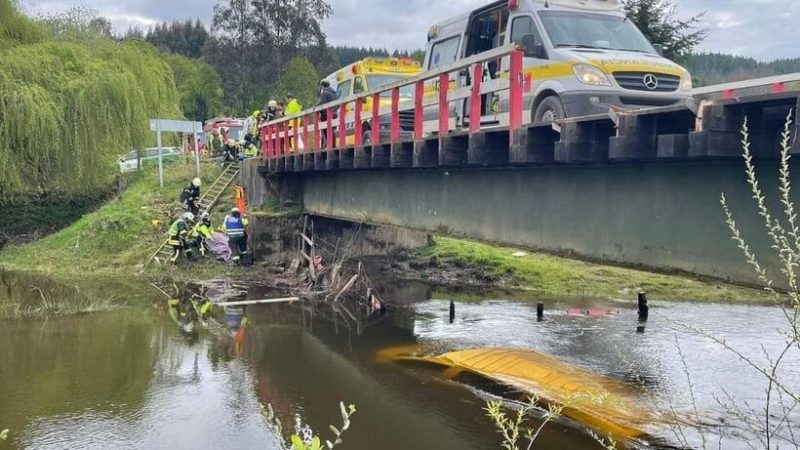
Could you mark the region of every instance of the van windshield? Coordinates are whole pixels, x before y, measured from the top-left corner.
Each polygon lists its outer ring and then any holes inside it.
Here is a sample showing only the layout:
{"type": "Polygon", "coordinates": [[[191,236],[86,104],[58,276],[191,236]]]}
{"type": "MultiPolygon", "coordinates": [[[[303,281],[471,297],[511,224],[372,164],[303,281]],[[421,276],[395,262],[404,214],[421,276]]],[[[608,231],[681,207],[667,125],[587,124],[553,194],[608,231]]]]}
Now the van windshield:
{"type": "MultiPolygon", "coordinates": [[[[387,85],[404,80],[407,77],[403,77],[392,75],[366,75],[367,83],[370,90],[375,90],[387,85]]],[[[400,97],[413,98],[415,90],[413,84],[408,86],[405,86],[400,89],[400,97]]]]}
{"type": "Polygon", "coordinates": [[[559,11],[541,11],[540,15],[545,29],[555,47],[568,47],[591,48],[628,51],[647,53],[656,53],[653,47],[631,21],[621,17],[600,14],[559,11]]]}

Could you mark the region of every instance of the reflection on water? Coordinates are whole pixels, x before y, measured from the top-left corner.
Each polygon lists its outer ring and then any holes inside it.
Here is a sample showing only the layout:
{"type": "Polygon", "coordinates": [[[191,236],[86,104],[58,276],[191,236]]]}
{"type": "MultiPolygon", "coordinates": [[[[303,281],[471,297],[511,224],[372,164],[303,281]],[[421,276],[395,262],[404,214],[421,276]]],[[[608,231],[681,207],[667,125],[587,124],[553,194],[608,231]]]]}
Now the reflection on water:
{"type": "MultiPolygon", "coordinates": [[[[343,323],[320,319],[307,305],[274,305],[252,308],[228,308],[215,312],[216,320],[194,335],[183,335],[164,309],[134,308],[110,313],[43,321],[0,322],[0,425],[12,429],[10,448],[61,449],[229,449],[278,448],[278,438],[262,423],[260,404],[271,403],[288,431],[305,424],[325,433],[329,424],[340,424],[339,401],[354,403],[359,407],[341,449],[497,449],[499,437],[482,411],[487,394],[442,378],[430,369],[378,362],[374,355],[385,347],[423,343],[445,350],[499,346],[524,347],[550,353],[570,363],[620,379],[645,381],[638,390],[644,403],[658,409],[670,397],[682,411],[687,407],[683,365],[675,347],[676,328],[670,321],[686,322],[714,332],[749,351],[761,344],[771,347],[781,342],[774,329],[781,322],[780,312],[772,308],[724,305],[654,304],[646,334],[636,334],[636,310],[627,304],[609,303],[598,306],[616,313],[596,318],[570,316],[565,313],[570,307],[585,309],[595,303],[548,302],[545,322],[536,323],[535,304],[501,300],[456,302],[456,321],[449,323],[449,299],[429,300],[431,290],[425,286],[399,283],[381,292],[396,307],[392,314],[374,319],[360,337],[343,323]]],[[[700,409],[716,424],[726,417],[712,397],[722,386],[742,400],[757,402],[764,391],[759,378],[706,340],[676,331],[696,388],[700,409]]],[[[537,448],[582,450],[597,448],[578,426],[560,422],[547,428],[537,448]]],[[[204,286],[220,298],[263,298],[270,295],[260,287],[204,286]]],[[[668,436],[668,430],[654,430],[654,434],[668,436]]],[[[740,442],[723,448],[741,448],[740,442]]]]}

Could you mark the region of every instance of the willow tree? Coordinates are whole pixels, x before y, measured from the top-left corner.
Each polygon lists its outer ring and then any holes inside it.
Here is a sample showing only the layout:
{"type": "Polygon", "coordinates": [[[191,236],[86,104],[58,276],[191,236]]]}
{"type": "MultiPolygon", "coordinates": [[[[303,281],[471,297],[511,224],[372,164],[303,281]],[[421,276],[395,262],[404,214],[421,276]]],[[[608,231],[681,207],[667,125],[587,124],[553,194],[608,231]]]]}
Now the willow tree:
{"type": "Polygon", "coordinates": [[[179,100],[171,69],[152,46],[144,43],[118,43],[103,37],[81,41],[74,39],[58,40],[35,31],[38,24],[21,16],[11,0],[0,0],[0,15],[4,16],[0,39],[10,45],[0,50],[0,147],[0,204],[95,197],[110,187],[118,172],[115,163],[117,155],[152,142],[152,134],[148,128],[148,119],[154,117],[180,117],[179,100]]]}

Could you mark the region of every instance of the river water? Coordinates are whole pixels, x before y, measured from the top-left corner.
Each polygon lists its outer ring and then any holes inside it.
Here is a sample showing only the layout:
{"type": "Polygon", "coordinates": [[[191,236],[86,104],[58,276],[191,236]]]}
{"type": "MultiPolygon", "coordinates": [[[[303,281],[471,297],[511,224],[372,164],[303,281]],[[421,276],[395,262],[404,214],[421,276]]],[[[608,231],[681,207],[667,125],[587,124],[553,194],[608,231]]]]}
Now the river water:
{"type": "MultiPolygon", "coordinates": [[[[739,427],[731,411],[719,405],[725,394],[756,407],[763,402],[765,381],[738,359],[700,335],[686,331],[681,323],[709,331],[758,360],[764,360],[761,347],[774,352],[783,342],[777,330],[785,320],[779,308],[728,304],[654,303],[645,333],[638,333],[634,302],[600,302],[583,299],[546,299],[546,320],[537,323],[535,302],[513,300],[506,294],[452,293],[417,283],[389,283],[381,292],[394,307],[386,316],[371,316],[357,329],[305,305],[271,305],[218,312],[212,325],[195,333],[183,333],[168,315],[157,292],[146,296],[147,286],[141,286],[133,303],[119,311],[54,319],[7,320],[0,322],[0,428],[10,428],[11,436],[0,448],[52,449],[277,449],[280,437],[262,422],[261,405],[271,404],[287,430],[307,425],[327,436],[328,424],[340,425],[339,400],[358,405],[352,427],[345,435],[342,450],[409,449],[499,449],[499,436],[481,409],[492,395],[477,387],[443,379],[435,370],[378,361],[375,353],[388,347],[423,344],[445,351],[479,347],[520,347],[534,349],[636,386],[643,405],[665,413],[672,407],[685,423],[697,422],[692,412],[695,403],[708,440],[722,432],[728,436],[739,427]],[[455,321],[449,321],[449,302],[456,298],[455,321]],[[692,403],[685,372],[688,368],[695,398],[692,403]],[[577,314],[591,309],[597,317],[577,314]]],[[[599,449],[578,424],[562,421],[549,425],[534,449],[599,449]]],[[[259,298],[277,293],[266,288],[219,283],[203,288],[204,294],[219,298],[259,298]]],[[[654,424],[650,431],[657,446],[674,440],[674,428],[654,424]]],[[[800,383],[800,368],[795,363],[782,375],[796,386],[800,383]]],[[[748,448],[745,438],[725,438],[723,449],[748,448]]],[[[687,425],[685,433],[699,448],[701,437],[687,425]]],[[[789,422],[797,428],[800,418],[794,413],[789,422]]]]}

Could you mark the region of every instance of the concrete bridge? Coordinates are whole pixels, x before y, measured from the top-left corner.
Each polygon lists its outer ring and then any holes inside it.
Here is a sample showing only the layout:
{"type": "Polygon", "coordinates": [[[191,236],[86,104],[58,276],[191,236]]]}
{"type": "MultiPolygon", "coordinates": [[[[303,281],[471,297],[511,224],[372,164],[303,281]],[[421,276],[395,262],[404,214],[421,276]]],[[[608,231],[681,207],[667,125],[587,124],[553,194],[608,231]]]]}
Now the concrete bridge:
{"type": "Polygon", "coordinates": [[[764,189],[778,214],[777,173],[780,131],[790,110],[793,118],[793,155],[800,152],[797,123],[800,93],[773,86],[764,95],[732,96],[727,92],[698,106],[681,105],[563,120],[557,123],[485,128],[469,132],[441,134],[407,141],[330,147],[322,151],[264,153],[264,158],[246,162],[242,175],[252,203],[263,203],[274,197],[299,201],[308,214],[515,245],[619,264],[695,274],[746,283],[758,283],[730,236],[719,202],[721,193],[725,193],[743,232],[770,271],[778,271],[778,261],[769,248],[764,227],[755,210],[744,174],[740,129],[745,117],[749,120],[754,151],[764,189]]]}

